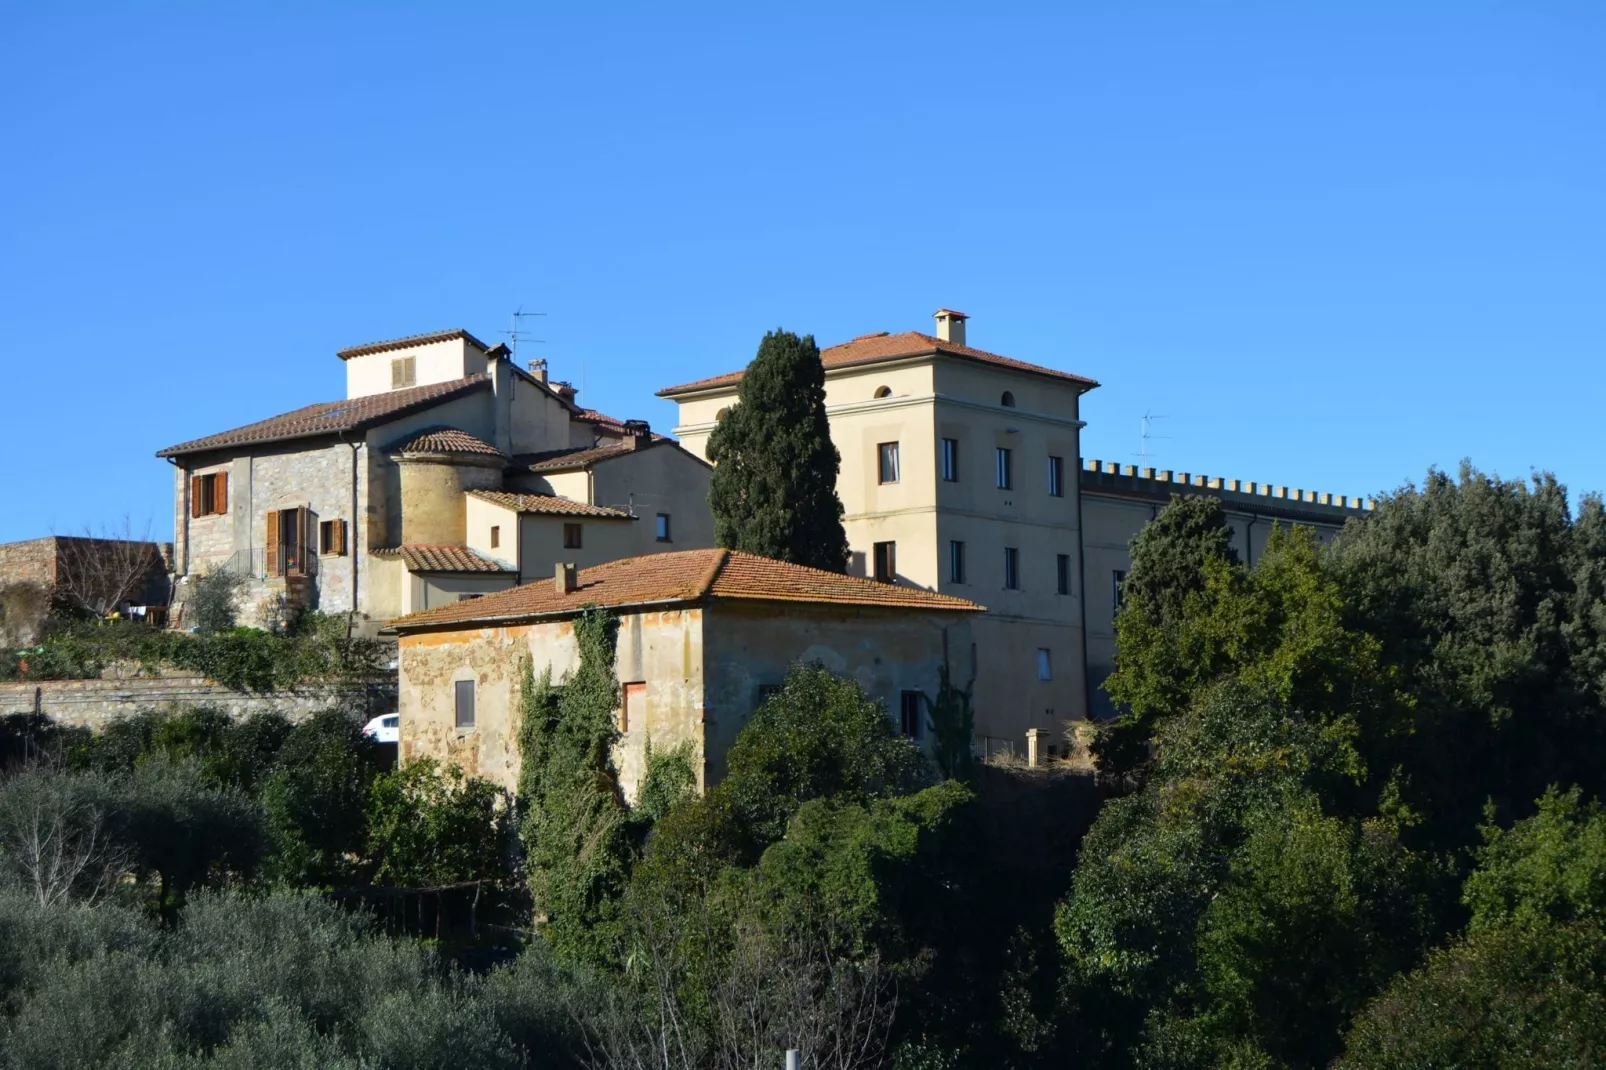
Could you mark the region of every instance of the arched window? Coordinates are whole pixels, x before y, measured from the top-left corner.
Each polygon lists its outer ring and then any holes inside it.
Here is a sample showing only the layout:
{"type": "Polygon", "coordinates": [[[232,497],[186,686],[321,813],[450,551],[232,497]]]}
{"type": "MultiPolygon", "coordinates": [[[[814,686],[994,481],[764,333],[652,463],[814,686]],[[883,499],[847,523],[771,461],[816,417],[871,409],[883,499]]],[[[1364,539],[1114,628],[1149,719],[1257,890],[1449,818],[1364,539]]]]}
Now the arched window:
{"type": "Polygon", "coordinates": [[[891,391],[890,387],[884,385],[877,387],[872,396],[876,399],[886,398],[891,396],[891,391]]]}
{"type": "Polygon", "coordinates": [[[1001,397],[1000,404],[1004,407],[1015,407],[1015,400],[1011,391],[1004,391],[1001,397]]]}

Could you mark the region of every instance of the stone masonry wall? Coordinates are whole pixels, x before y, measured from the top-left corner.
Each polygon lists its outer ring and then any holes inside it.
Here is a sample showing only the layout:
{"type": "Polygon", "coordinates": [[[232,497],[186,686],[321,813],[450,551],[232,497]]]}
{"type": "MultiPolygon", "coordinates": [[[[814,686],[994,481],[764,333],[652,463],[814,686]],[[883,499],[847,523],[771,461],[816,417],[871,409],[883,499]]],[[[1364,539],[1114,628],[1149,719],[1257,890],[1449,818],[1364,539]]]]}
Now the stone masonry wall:
{"type": "Polygon", "coordinates": [[[57,565],[56,541],[53,536],[24,541],[0,544],[0,585],[18,582],[27,582],[48,586],[55,582],[57,565]]]}
{"type": "Polygon", "coordinates": [[[178,706],[209,705],[219,707],[237,719],[259,712],[278,711],[295,722],[330,707],[363,708],[369,717],[395,710],[393,688],[316,688],[286,692],[237,692],[194,675],[156,678],[74,680],[0,683],[0,715],[33,712],[37,708],[58,723],[101,731],[110,721],[145,709],[178,706]]]}

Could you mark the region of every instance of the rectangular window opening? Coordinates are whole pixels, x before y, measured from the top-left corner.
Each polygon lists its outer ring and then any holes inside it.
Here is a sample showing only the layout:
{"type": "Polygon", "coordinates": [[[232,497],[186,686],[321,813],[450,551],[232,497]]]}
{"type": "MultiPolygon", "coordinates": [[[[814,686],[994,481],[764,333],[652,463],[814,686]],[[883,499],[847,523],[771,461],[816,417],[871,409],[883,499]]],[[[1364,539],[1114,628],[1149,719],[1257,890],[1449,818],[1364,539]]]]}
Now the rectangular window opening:
{"type": "Polygon", "coordinates": [[[646,682],[631,682],[623,685],[623,702],[620,712],[618,729],[622,734],[645,725],[646,682]]]}
{"type": "Polygon", "coordinates": [[[873,578],[879,582],[888,583],[894,583],[896,576],[896,542],[892,541],[874,543],[873,551],[873,578]]]}
{"type": "Polygon", "coordinates": [[[500,547],[500,525],[492,525],[489,530],[489,545],[492,549],[500,547]]]}
{"type": "Polygon", "coordinates": [[[469,729],[475,727],[475,682],[471,680],[461,680],[454,683],[455,703],[455,727],[459,729],[469,729]]]}
{"type": "Polygon", "coordinates": [[[568,549],[582,549],[582,525],[578,523],[565,523],[563,529],[563,548],[568,549]]]}
{"type": "Polygon", "coordinates": [[[656,516],[656,542],[671,542],[671,514],[659,513],[656,516]]]}
{"type": "Polygon", "coordinates": [[[266,574],[274,577],[305,576],[313,574],[314,562],[310,558],[315,549],[311,545],[318,534],[316,515],[304,506],[270,511],[265,516],[266,529],[264,542],[266,574]]]}
{"type": "Polygon", "coordinates": [[[1004,585],[1006,589],[1015,590],[1020,589],[1019,562],[1019,549],[1012,547],[1006,547],[1004,551],[1004,585]]]}
{"type": "Polygon", "coordinates": [[[996,480],[998,489],[1012,489],[1013,485],[1012,468],[1012,451],[1008,448],[999,447],[996,453],[996,480]]]}
{"type": "Polygon", "coordinates": [[[410,356],[391,360],[392,390],[414,386],[416,382],[416,357],[410,356]]]}
{"type": "Polygon", "coordinates": [[[965,553],[965,542],[952,539],[949,543],[949,582],[962,585],[966,582],[965,553]]]}
{"type": "Polygon", "coordinates": [[[319,526],[318,549],[321,555],[343,555],[347,553],[346,540],[346,521],[342,519],[333,519],[320,522],[319,526]]]}
{"type": "Polygon", "coordinates": [[[941,442],[941,477],[943,481],[955,482],[959,479],[958,444],[956,439],[948,438],[943,438],[941,442]]]}
{"type": "Polygon", "coordinates": [[[1063,458],[1056,456],[1048,456],[1048,487],[1049,495],[1053,497],[1064,497],[1064,477],[1063,458]]]}
{"type": "Polygon", "coordinates": [[[1037,653],[1037,674],[1039,681],[1052,681],[1051,657],[1049,648],[1038,648],[1037,653]]]}
{"type": "Polygon", "coordinates": [[[878,444],[878,482],[883,484],[896,483],[900,480],[899,442],[888,442],[878,444]]]}
{"type": "Polygon", "coordinates": [[[1057,594],[1062,595],[1071,595],[1071,556],[1067,554],[1058,554],[1056,559],[1057,579],[1057,594]]]}
{"type": "Polygon", "coordinates": [[[214,472],[191,477],[191,516],[197,518],[207,516],[227,514],[227,492],[228,476],[227,472],[214,472]]]}
{"type": "Polygon", "coordinates": [[[900,732],[909,739],[919,740],[923,738],[924,720],[924,695],[918,691],[902,691],[900,695],[900,732]]]}

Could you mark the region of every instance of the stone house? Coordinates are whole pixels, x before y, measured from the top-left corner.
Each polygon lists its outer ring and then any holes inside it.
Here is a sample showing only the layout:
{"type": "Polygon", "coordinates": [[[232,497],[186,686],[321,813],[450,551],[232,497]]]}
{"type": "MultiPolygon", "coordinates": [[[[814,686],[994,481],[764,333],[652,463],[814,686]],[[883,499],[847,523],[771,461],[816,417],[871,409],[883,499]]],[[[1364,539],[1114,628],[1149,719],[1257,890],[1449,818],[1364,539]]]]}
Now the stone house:
{"type": "MultiPolygon", "coordinates": [[[[1364,509],[1361,499],[1190,475],[1081,461],[1082,397],[1099,385],[1091,378],[983,350],[967,343],[967,315],[940,308],[933,335],[914,331],[863,335],[821,350],[829,428],[842,459],[838,486],[855,575],[986,603],[988,612],[973,623],[981,661],[974,689],[977,730],[983,749],[1019,748],[1032,730],[1056,737],[1073,721],[1112,713],[1099,685],[1114,665],[1113,621],[1120,582],[1130,564],[1129,541],[1174,493],[1210,494],[1223,498],[1242,554],[1255,560],[1273,521],[1312,525],[1327,538],[1364,509]]],[[[702,456],[719,417],[736,402],[742,370],[659,390],[680,408],[676,435],[688,450],[702,456]]]]}
{"type": "Polygon", "coordinates": [[[659,553],[578,569],[559,567],[550,579],[407,616],[390,623],[398,638],[401,758],[431,756],[515,789],[520,765],[518,750],[520,667],[526,654],[557,683],[578,664],[573,621],[588,605],[608,608],[620,617],[615,670],[621,697],[614,761],[627,796],[634,797],[644,772],[646,749],[692,745],[700,790],[720,779],[730,745],[755,708],[797,662],[815,663],[856,681],[883,706],[905,734],[922,741],[929,739],[928,696],[935,696],[943,663],[960,682],[976,674],[971,626],[983,608],[962,598],[807,568],[734,551],[705,549],[659,553]]]}
{"type": "Polygon", "coordinates": [[[544,361],[520,369],[506,345],[487,346],[466,331],[455,330],[341,349],[347,383],[345,396],[160,450],[174,466],[176,625],[183,627],[183,601],[194,576],[221,567],[246,578],[242,621],[267,624],[288,605],[355,613],[360,626],[371,632],[389,618],[510,587],[551,573],[554,542],[565,547],[564,559],[593,564],[651,545],[707,546],[714,540],[707,504],[708,465],[639,421],[621,421],[580,406],[571,385],[549,381],[544,361]]]}

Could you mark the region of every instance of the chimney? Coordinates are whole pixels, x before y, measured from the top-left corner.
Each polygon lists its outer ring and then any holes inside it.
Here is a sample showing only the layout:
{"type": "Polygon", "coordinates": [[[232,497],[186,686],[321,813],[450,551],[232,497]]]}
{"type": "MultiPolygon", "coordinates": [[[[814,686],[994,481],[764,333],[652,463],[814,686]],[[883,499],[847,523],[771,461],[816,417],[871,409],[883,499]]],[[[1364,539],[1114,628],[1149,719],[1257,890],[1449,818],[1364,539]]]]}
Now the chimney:
{"type": "Polygon", "coordinates": [[[530,361],[528,365],[530,373],[540,382],[544,384],[548,381],[548,374],[547,361],[543,358],[538,358],[530,361]]]}
{"type": "Polygon", "coordinates": [[[561,595],[573,593],[578,587],[576,566],[573,562],[566,563],[560,562],[555,565],[554,580],[555,592],[561,595]]]}
{"type": "Polygon", "coordinates": [[[576,395],[576,391],[572,384],[562,381],[551,384],[554,390],[563,400],[573,402],[576,395]]]}
{"type": "Polygon", "coordinates": [[[624,445],[631,450],[641,449],[650,446],[652,441],[649,422],[642,420],[626,420],[623,425],[625,430],[624,445]]]}
{"type": "Polygon", "coordinates": [[[960,346],[966,346],[966,322],[968,318],[967,314],[943,307],[933,314],[936,321],[937,335],[940,340],[960,346]]]}

